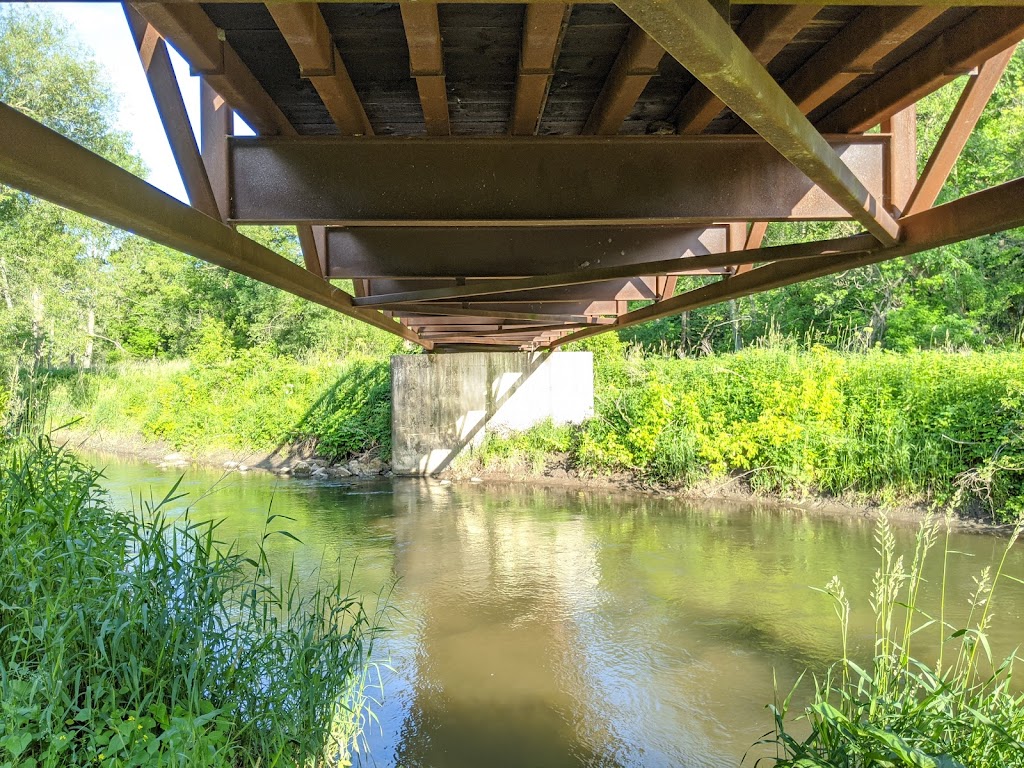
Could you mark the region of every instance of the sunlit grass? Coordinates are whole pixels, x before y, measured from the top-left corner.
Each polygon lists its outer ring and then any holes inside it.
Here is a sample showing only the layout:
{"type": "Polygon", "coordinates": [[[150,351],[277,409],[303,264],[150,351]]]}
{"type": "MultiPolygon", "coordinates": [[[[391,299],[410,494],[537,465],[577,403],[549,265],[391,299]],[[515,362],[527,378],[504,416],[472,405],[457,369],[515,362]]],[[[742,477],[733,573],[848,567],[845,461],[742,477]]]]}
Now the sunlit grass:
{"type": "Polygon", "coordinates": [[[875,618],[874,659],[865,669],[850,657],[848,638],[850,603],[838,576],[822,590],[832,601],[839,621],[843,651],[842,657],[815,685],[814,699],[795,720],[809,726],[809,736],[795,737],[795,721],[789,718],[793,691],[784,699],[778,695],[772,707],[775,731],[760,743],[775,746],[776,758],[758,760],[782,768],[1004,768],[1024,766],[1024,695],[1013,688],[1014,654],[1005,659],[994,657],[988,641],[996,589],[1003,581],[1022,582],[1002,571],[1007,556],[1022,531],[1015,529],[994,572],[988,566],[978,575],[966,622],[958,627],[947,620],[946,565],[950,553],[947,520],[945,541],[939,552],[943,558],[942,591],[938,606],[925,606],[920,599],[925,561],[941,538],[941,525],[932,519],[921,524],[909,567],[896,551],[895,538],[884,515],[875,532],[880,562],[870,599],[875,618]]]}
{"type": "MultiPolygon", "coordinates": [[[[329,583],[299,579],[294,569],[273,575],[262,543],[252,557],[216,541],[217,524],[197,524],[184,517],[170,522],[161,509],[175,498],[173,490],[162,502],[130,514],[114,510],[98,484],[99,475],[44,439],[32,443],[18,439],[0,450],[0,766],[313,766],[345,764],[358,737],[363,714],[364,673],[377,629],[358,599],[350,597],[341,578],[329,583]]],[[[269,515],[262,540],[285,535],[280,516],[269,515]]]]}

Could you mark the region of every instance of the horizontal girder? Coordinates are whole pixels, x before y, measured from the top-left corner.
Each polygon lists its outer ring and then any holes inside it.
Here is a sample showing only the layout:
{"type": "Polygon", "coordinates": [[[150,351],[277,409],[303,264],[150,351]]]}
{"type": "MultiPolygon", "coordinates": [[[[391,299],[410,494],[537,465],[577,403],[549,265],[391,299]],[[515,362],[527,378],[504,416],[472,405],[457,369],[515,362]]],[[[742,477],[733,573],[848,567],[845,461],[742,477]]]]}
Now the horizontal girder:
{"type": "Polygon", "coordinates": [[[524,277],[634,264],[720,253],[726,250],[726,231],[724,227],[699,229],[659,226],[607,227],[388,227],[373,226],[330,229],[327,235],[327,276],[331,278],[389,277],[398,278],[486,277],[493,278],[524,277]]]}
{"type": "MultiPolygon", "coordinates": [[[[521,304],[530,304],[562,302],[654,300],[657,292],[655,277],[634,277],[627,279],[611,280],[578,285],[566,285],[528,290],[519,290],[496,294],[493,290],[484,295],[453,299],[459,301],[485,301],[521,304]]],[[[393,294],[411,291],[419,291],[456,285],[453,280],[404,280],[376,279],[371,282],[374,294],[393,294]]],[[[470,280],[468,287],[473,286],[470,280]]]]}
{"type": "MultiPolygon", "coordinates": [[[[724,221],[849,219],[849,214],[765,141],[756,136],[667,137],[483,138],[460,139],[234,138],[230,140],[232,220],[246,223],[473,222],[675,223],[704,225],[724,221]]],[[[885,186],[885,151],[887,135],[831,137],[831,146],[872,195],[880,199],[885,186]]]]}

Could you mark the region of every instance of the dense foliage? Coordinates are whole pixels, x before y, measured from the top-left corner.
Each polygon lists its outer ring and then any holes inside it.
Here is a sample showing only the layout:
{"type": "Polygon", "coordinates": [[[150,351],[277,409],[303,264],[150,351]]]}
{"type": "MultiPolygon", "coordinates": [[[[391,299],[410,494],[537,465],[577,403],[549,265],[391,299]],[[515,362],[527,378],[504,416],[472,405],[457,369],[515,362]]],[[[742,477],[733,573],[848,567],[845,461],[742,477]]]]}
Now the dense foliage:
{"type": "MultiPolygon", "coordinates": [[[[1021,532],[1019,527],[1007,543],[994,573],[988,566],[978,575],[966,625],[958,627],[945,620],[945,589],[936,605],[924,605],[921,597],[925,562],[939,540],[940,527],[934,519],[924,522],[919,529],[915,551],[905,557],[896,552],[895,539],[883,515],[877,525],[875,538],[881,562],[875,577],[870,602],[875,615],[875,643],[871,663],[865,668],[849,657],[850,602],[838,576],[822,590],[832,601],[840,624],[843,656],[815,685],[815,695],[798,719],[809,723],[810,735],[800,737],[789,718],[791,695],[774,703],[775,732],[763,742],[776,747],[778,768],[1021,768],[1024,764],[1024,696],[1014,684],[1014,656],[1004,659],[993,657],[987,638],[996,614],[993,607],[999,582],[1010,577],[1002,572],[1005,559],[1021,532]]],[[[950,550],[947,523],[943,559],[943,587],[950,550]]]]}
{"type": "MultiPolygon", "coordinates": [[[[490,436],[467,460],[490,470],[541,472],[556,459],[585,474],[627,473],[653,482],[686,485],[731,478],[758,492],[871,497],[884,501],[925,500],[972,507],[1008,519],[1024,510],[1024,354],[1011,352],[836,353],[817,346],[804,352],[793,346],[682,360],[627,353],[612,335],[595,339],[596,416],[579,427],[544,424],[520,434],[490,436]]],[[[79,428],[164,439],[182,448],[269,450],[287,443],[306,442],[330,459],[377,451],[386,460],[390,451],[390,380],[387,362],[353,355],[344,363],[303,364],[254,349],[225,360],[130,364],[89,375],[76,374],[49,384],[52,423],[82,418],[79,428]]]]}
{"type": "Polygon", "coordinates": [[[998,516],[1012,517],[1024,510],[1024,356],[1019,353],[945,353],[941,352],[842,354],[823,349],[750,349],[738,354],[679,360],[624,354],[612,337],[598,337],[596,369],[596,416],[580,428],[543,426],[516,436],[490,438],[474,458],[487,467],[541,467],[551,453],[563,452],[572,465],[585,472],[629,471],[656,481],[687,484],[703,479],[737,477],[755,490],[788,493],[860,494],[890,500],[915,498],[951,503],[981,498],[998,516]]]}
{"type": "Polygon", "coordinates": [[[121,436],[141,435],[149,440],[165,440],[180,448],[267,451],[293,443],[313,443],[324,457],[333,458],[374,451],[389,459],[391,438],[390,379],[388,361],[352,353],[342,363],[325,360],[303,364],[289,357],[275,356],[259,348],[238,353],[230,358],[212,358],[202,355],[191,362],[125,363],[91,375],[76,373],[53,379],[47,385],[51,424],[64,424],[84,416],[82,427],[121,436]]]}
{"type": "Polygon", "coordinates": [[[316,766],[346,758],[358,731],[363,667],[374,631],[359,602],[348,598],[342,584],[300,584],[294,572],[272,577],[263,549],[253,558],[217,545],[214,526],[167,519],[158,508],[133,515],[112,510],[100,490],[98,474],[44,440],[32,446],[17,440],[0,450],[0,766],[21,768],[73,766],[202,766],[233,768],[244,766],[316,766]]]}

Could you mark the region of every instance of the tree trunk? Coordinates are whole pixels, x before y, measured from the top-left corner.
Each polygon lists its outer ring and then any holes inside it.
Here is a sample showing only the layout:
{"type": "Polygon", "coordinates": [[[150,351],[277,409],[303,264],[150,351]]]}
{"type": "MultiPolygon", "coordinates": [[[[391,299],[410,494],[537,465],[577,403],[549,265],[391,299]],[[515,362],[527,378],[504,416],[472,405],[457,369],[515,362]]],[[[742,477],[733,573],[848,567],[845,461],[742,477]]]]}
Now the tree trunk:
{"type": "Polygon", "coordinates": [[[37,365],[41,362],[43,350],[43,333],[42,325],[45,318],[45,312],[42,295],[40,290],[37,288],[32,291],[31,307],[32,319],[31,330],[33,342],[33,353],[35,361],[37,365]]]}
{"type": "Polygon", "coordinates": [[[739,352],[742,348],[742,338],[740,332],[740,325],[737,304],[735,299],[729,300],[729,310],[733,336],[733,341],[734,351],[739,352]]]}
{"type": "Polygon", "coordinates": [[[10,293],[10,286],[7,272],[6,265],[3,259],[0,259],[0,292],[2,292],[5,304],[8,311],[13,311],[13,302],[10,293]]]}
{"type": "Polygon", "coordinates": [[[682,354],[684,357],[688,355],[688,344],[689,322],[689,312],[683,312],[680,316],[681,325],[680,336],[680,347],[682,354]]]}
{"type": "Polygon", "coordinates": [[[90,307],[87,314],[86,330],[87,336],[83,360],[83,369],[89,369],[92,367],[92,363],[94,346],[95,322],[95,313],[94,308],[90,307]]]}

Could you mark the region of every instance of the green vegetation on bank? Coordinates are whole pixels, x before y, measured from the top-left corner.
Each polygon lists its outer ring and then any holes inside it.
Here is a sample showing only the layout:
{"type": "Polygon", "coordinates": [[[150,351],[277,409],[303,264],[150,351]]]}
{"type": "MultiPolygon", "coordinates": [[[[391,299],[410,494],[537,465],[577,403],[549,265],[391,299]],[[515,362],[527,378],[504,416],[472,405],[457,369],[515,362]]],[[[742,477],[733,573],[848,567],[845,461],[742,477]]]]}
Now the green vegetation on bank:
{"type": "Polygon", "coordinates": [[[817,347],[805,352],[794,349],[750,349],[738,354],[679,360],[624,354],[613,337],[601,337],[596,344],[596,416],[580,428],[545,425],[515,436],[490,436],[473,458],[486,469],[513,471],[542,469],[554,453],[562,453],[570,465],[586,473],[631,472],[655,482],[684,485],[734,476],[756,491],[790,494],[861,495],[889,501],[983,502],[998,519],[1010,519],[1024,511],[1024,353],[944,353],[940,352],[840,354],[817,347]]]}
{"type": "MultiPolygon", "coordinates": [[[[44,439],[33,445],[17,439],[0,450],[0,766],[26,768],[179,766],[183,768],[300,767],[345,764],[359,731],[364,667],[376,629],[358,601],[348,597],[343,584],[299,583],[295,573],[273,574],[262,549],[251,557],[217,544],[215,526],[167,519],[157,506],[136,515],[113,510],[100,490],[99,475],[44,439]]],[[[264,539],[279,531],[272,515],[264,539]]]]}
{"type": "MultiPolygon", "coordinates": [[[[612,335],[595,339],[596,415],[581,426],[541,425],[523,433],[491,436],[462,462],[467,469],[538,474],[556,463],[585,475],[627,473],[651,483],[686,486],[732,479],[756,492],[790,495],[860,496],[888,503],[919,501],[974,508],[1008,521],[1024,511],[1024,354],[1017,352],[954,353],[940,352],[841,354],[816,346],[808,351],[786,346],[692,359],[661,358],[626,349],[612,335]]],[[[55,379],[48,385],[52,424],[80,419],[79,428],[170,441],[175,447],[198,451],[221,448],[262,451],[290,443],[307,443],[326,458],[339,459],[374,451],[387,461],[390,449],[390,384],[387,360],[355,356],[343,363],[314,362],[306,364],[253,349],[228,359],[186,363],[138,363],[55,379]]]]}
{"type": "Polygon", "coordinates": [[[338,458],[373,451],[389,459],[391,436],[390,380],[388,360],[353,354],[341,362],[318,360],[304,363],[259,349],[237,352],[232,358],[166,362],[126,363],[93,373],[74,372],[49,377],[47,386],[50,423],[57,425],[83,418],[79,426],[119,436],[140,436],[148,440],[165,440],[178,448],[194,451],[225,449],[264,453],[286,445],[308,443],[326,458],[338,458]]]}
{"type": "Polygon", "coordinates": [[[760,743],[775,746],[777,768],[1021,768],[1024,764],[1024,696],[1013,682],[1015,654],[1005,659],[993,656],[987,637],[995,617],[993,603],[1001,581],[1014,578],[1002,572],[1007,556],[1022,531],[1019,526],[1006,544],[994,573],[988,565],[978,574],[966,624],[960,628],[946,621],[945,573],[950,554],[948,521],[943,546],[942,590],[937,606],[923,604],[924,565],[941,536],[941,525],[933,518],[920,524],[914,554],[905,558],[896,551],[895,538],[884,516],[877,523],[875,539],[881,561],[869,600],[875,616],[874,650],[870,665],[863,667],[850,658],[850,602],[838,576],[822,590],[832,601],[840,626],[843,656],[821,679],[816,679],[813,700],[797,718],[810,726],[809,736],[795,736],[789,711],[792,694],[770,706],[775,718],[775,732],[760,743]]]}

